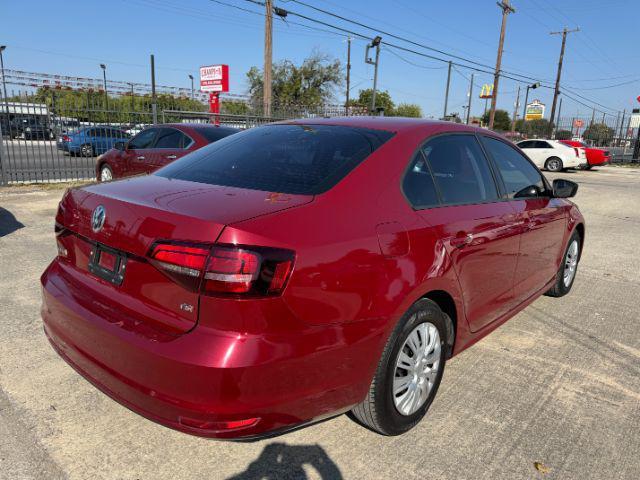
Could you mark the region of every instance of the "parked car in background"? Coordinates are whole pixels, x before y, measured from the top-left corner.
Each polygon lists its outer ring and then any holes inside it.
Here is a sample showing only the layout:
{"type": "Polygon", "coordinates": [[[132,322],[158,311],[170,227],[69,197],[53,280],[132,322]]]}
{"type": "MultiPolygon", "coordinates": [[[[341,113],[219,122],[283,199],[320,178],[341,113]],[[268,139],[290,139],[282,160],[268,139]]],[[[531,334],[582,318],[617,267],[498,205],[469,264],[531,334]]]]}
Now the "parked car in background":
{"type": "Polygon", "coordinates": [[[558,141],[543,139],[527,139],[517,143],[517,146],[522,149],[537,166],[552,172],[557,172],[569,168],[577,168],[581,165],[587,163],[585,151],[583,147],[571,147],[558,141]]]}
{"type": "Polygon", "coordinates": [[[249,439],[292,428],[350,410],[358,421],[382,435],[398,435],[414,427],[429,409],[442,378],[446,361],[481,339],[543,294],[559,298],[570,291],[575,278],[585,233],[582,215],[570,200],[579,187],[573,182],[556,178],[551,185],[530,160],[510,142],[490,131],[454,123],[390,117],[350,117],[339,119],[307,119],[252,128],[210,144],[149,175],[69,189],[63,196],[54,222],[58,254],[42,276],[44,331],[57,353],[97,387],[132,410],[169,427],[207,437],[249,439]]]}
{"type": "Polygon", "coordinates": [[[584,148],[586,155],[587,163],[583,165],[583,168],[590,169],[596,166],[601,166],[608,165],[611,160],[611,156],[608,150],[592,147],[582,141],[576,140],[560,140],[559,142],[572,147],[584,148]]]}
{"type": "Polygon", "coordinates": [[[109,181],[113,179],[134,175],[150,173],[185,155],[222,138],[238,132],[238,129],[207,124],[179,124],[155,125],[144,130],[127,142],[120,141],[114,148],[98,158],[96,165],[96,175],[98,181],[109,181]]]}
{"type": "Polygon", "coordinates": [[[22,138],[28,140],[50,140],[52,137],[52,130],[42,119],[35,117],[28,117],[24,118],[18,118],[11,121],[9,125],[10,138],[22,138]]]}
{"type": "Polygon", "coordinates": [[[128,140],[130,136],[122,130],[111,126],[99,126],[84,127],[60,136],[57,142],[57,148],[72,155],[80,155],[86,157],[90,157],[102,154],[113,148],[116,143],[128,140]]]}

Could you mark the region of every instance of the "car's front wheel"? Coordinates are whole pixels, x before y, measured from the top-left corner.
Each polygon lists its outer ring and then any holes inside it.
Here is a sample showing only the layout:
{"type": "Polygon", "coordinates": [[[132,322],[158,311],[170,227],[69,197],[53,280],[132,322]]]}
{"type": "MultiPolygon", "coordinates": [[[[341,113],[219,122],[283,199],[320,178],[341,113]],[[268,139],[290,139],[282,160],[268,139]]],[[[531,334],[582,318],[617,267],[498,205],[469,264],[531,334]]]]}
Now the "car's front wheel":
{"type": "Polygon", "coordinates": [[[544,294],[553,297],[561,297],[569,293],[572,287],[577,272],[578,264],[580,259],[581,245],[581,238],[577,231],[574,231],[569,241],[561,264],[556,276],[556,281],[553,287],[544,294]]]}
{"type": "Polygon", "coordinates": [[[561,159],[557,157],[550,157],[545,163],[545,169],[551,172],[558,172],[563,170],[563,163],[561,159]]]}
{"type": "Polygon", "coordinates": [[[386,344],[368,393],[364,401],[352,409],[352,414],[359,423],[372,430],[385,435],[400,435],[413,427],[424,417],[436,394],[444,371],[447,333],[444,314],[432,300],[422,299],[414,304],[401,319],[386,344]]]}
{"type": "Polygon", "coordinates": [[[107,182],[113,180],[113,172],[109,165],[105,164],[101,166],[99,178],[100,182],[107,182]]]}

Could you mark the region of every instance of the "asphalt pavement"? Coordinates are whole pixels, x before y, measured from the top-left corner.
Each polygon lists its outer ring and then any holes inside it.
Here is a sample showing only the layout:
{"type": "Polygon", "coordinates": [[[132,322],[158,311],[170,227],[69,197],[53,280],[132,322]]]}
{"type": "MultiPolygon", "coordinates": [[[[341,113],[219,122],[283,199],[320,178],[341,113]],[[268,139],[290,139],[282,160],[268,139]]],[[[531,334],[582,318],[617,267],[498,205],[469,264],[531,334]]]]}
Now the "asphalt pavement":
{"type": "Polygon", "coordinates": [[[572,293],[560,300],[543,296],[488,337],[448,362],[441,388],[426,418],[413,430],[399,437],[382,437],[357,425],[345,415],[275,438],[248,444],[207,440],[173,431],[136,415],[95,389],[57,356],[45,340],[39,312],[40,298],[39,276],[56,252],[52,221],[62,189],[21,187],[0,188],[0,479],[173,479],[465,479],[636,479],[640,477],[640,169],[607,166],[596,171],[561,174],[581,184],[576,200],[586,219],[586,245],[572,293]]]}

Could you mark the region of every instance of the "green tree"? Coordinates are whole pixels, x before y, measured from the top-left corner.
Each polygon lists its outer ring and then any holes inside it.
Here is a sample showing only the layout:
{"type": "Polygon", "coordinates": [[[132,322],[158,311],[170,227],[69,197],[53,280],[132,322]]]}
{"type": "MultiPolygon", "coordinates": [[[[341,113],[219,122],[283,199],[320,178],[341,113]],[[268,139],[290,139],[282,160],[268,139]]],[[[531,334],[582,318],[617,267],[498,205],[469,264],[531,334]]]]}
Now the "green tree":
{"type": "Polygon", "coordinates": [[[559,140],[569,140],[572,138],[573,134],[570,130],[567,130],[564,129],[556,131],[556,139],[559,140]]]}
{"type": "MultiPolygon", "coordinates": [[[[376,91],[376,108],[383,108],[385,116],[393,116],[395,112],[395,105],[391,98],[390,94],[386,91],[376,91]]],[[[371,106],[371,101],[373,90],[371,89],[364,89],[359,91],[358,99],[350,101],[350,105],[358,106],[369,110],[371,106]]]]}
{"type": "Polygon", "coordinates": [[[401,103],[396,107],[394,113],[393,111],[394,116],[407,117],[411,117],[420,118],[423,116],[422,111],[419,105],[415,104],[401,103]]]}
{"type": "MultiPolygon", "coordinates": [[[[509,131],[511,128],[511,120],[507,111],[498,109],[495,111],[494,122],[494,130],[503,131],[509,131]]],[[[488,125],[489,121],[490,112],[488,110],[482,117],[482,122],[484,125],[488,125]]]]}
{"type": "Polygon", "coordinates": [[[221,113],[225,114],[236,115],[246,115],[249,111],[249,106],[246,102],[235,100],[221,100],[221,113]]]}
{"type": "Polygon", "coordinates": [[[607,146],[613,138],[614,134],[614,130],[603,123],[595,123],[588,126],[583,133],[583,139],[592,141],[595,144],[601,146],[607,146]]]}
{"type": "Polygon", "coordinates": [[[525,121],[521,119],[516,122],[516,131],[520,132],[525,136],[529,138],[536,138],[548,136],[551,129],[550,121],[546,119],[538,119],[525,121]]]}
{"type": "MultiPolygon", "coordinates": [[[[276,108],[284,108],[292,106],[319,106],[334,99],[336,89],[342,85],[343,80],[342,69],[340,61],[316,51],[303,61],[302,65],[296,65],[287,59],[273,64],[272,77],[272,102],[276,108]]],[[[263,99],[263,71],[256,67],[252,67],[247,73],[247,78],[249,85],[249,92],[254,106],[261,107],[263,99]]]]}

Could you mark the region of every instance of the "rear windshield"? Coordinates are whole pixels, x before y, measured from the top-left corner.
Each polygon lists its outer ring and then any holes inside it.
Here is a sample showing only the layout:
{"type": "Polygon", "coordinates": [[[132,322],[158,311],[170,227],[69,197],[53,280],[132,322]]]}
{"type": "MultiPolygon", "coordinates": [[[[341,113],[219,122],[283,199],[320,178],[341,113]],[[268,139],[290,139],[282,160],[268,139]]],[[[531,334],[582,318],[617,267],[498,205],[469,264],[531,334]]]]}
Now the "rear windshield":
{"type": "Polygon", "coordinates": [[[217,141],[225,137],[238,132],[236,129],[227,127],[210,127],[195,127],[195,130],[206,139],[210,143],[217,141]]]}
{"type": "Polygon", "coordinates": [[[268,125],[247,130],[220,140],[190,154],[160,170],[156,174],[164,177],[202,183],[292,194],[318,194],[330,189],[375,150],[393,136],[392,132],[340,126],[318,125],[268,125]]]}

